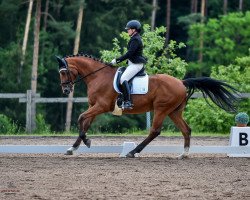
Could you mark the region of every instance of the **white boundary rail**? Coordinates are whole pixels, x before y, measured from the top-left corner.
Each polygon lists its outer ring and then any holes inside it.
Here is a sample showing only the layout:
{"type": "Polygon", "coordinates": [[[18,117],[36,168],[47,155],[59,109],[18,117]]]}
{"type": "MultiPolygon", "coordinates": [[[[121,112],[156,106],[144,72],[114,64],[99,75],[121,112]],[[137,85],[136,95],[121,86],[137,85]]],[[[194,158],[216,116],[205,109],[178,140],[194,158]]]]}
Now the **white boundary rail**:
{"type": "MultiPolygon", "coordinates": [[[[62,98],[44,98],[40,97],[40,94],[33,95],[31,90],[27,90],[26,94],[24,93],[0,93],[0,99],[2,98],[6,98],[11,99],[15,98],[19,99],[19,102],[22,103],[26,103],[26,131],[30,133],[30,132],[34,131],[32,129],[32,125],[30,124],[35,123],[31,121],[35,119],[35,118],[36,117],[32,116],[31,109],[32,111],[32,102],[37,103],[65,103],[69,101],[71,101],[77,103],[84,103],[88,102],[88,98],[87,97],[67,98],[68,97],[62,98]]],[[[150,127],[150,112],[148,112],[146,117],[147,127],[145,128],[149,129],[150,127]]],[[[195,93],[190,97],[193,98],[203,98],[202,94],[200,93],[195,93]]],[[[241,97],[244,98],[250,98],[250,93],[241,93],[241,97]]]]}
{"type": "MultiPolygon", "coordinates": [[[[70,146],[64,145],[0,145],[0,153],[6,153],[37,154],[60,153],[64,154],[70,146]]],[[[219,146],[191,146],[189,153],[192,154],[233,154],[238,156],[236,157],[250,157],[250,147],[245,147],[219,146]]],[[[123,145],[117,146],[93,146],[89,148],[82,146],[75,152],[78,153],[117,153],[121,155],[124,155],[130,151],[136,145],[130,145],[126,146],[127,141],[123,145]]],[[[152,146],[148,145],[141,153],[174,153],[179,154],[183,152],[183,146],[152,146]]]]}

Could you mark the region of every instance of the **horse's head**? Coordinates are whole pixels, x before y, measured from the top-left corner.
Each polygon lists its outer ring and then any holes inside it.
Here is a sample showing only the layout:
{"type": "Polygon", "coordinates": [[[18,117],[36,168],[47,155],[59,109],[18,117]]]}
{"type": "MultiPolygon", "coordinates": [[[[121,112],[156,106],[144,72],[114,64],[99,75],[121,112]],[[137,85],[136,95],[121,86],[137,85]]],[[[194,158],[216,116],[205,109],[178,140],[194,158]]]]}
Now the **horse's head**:
{"type": "Polygon", "coordinates": [[[59,71],[61,83],[62,90],[64,94],[68,95],[73,89],[74,82],[78,74],[78,72],[74,66],[67,62],[68,61],[64,58],[61,58],[57,56],[56,55],[57,62],[58,60],[59,67],[59,71]]]}

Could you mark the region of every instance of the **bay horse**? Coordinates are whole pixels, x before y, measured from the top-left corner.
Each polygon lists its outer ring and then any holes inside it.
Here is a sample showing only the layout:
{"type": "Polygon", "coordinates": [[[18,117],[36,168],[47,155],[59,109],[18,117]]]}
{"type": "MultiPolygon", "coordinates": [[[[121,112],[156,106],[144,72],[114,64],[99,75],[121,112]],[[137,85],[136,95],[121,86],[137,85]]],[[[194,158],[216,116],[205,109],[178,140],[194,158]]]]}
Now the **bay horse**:
{"type": "MultiPolygon", "coordinates": [[[[146,139],[140,143],[137,147],[128,153],[126,157],[134,158],[136,153],[140,153],[153,139],[160,135],[163,122],[166,116],[169,116],[176,126],[182,133],[184,137],[184,151],[178,158],[186,157],[189,151],[190,145],[191,129],[182,116],[182,114],[188,100],[194,92],[195,89],[199,89],[203,94],[204,97],[208,97],[218,106],[228,112],[235,112],[238,98],[233,93],[238,91],[225,82],[207,77],[195,78],[189,78],[184,80],[180,80],[169,75],[162,74],[158,74],[149,76],[149,90],[147,94],[143,95],[132,95],[132,101],[134,105],[133,110],[124,110],[123,114],[135,114],[144,113],[149,111],[153,111],[154,115],[150,132],[146,139]]],[[[73,90],[73,85],[78,81],[82,80],[86,83],[89,108],[79,116],[78,120],[79,126],[79,136],[73,146],[67,150],[67,155],[72,155],[74,151],[78,149],[82,141],[89,148],[92,142],[87,138],[86,134],[95,117],[100,114],[113,111],[115,106],[116,101],[118,94],[113,87],[113,81],[117,68],[107,63],[105,63],[88,55],[78,54],[61,58],[56,56],[59,66],[59,70],[62,92],[67,95],[73,90]]]]}

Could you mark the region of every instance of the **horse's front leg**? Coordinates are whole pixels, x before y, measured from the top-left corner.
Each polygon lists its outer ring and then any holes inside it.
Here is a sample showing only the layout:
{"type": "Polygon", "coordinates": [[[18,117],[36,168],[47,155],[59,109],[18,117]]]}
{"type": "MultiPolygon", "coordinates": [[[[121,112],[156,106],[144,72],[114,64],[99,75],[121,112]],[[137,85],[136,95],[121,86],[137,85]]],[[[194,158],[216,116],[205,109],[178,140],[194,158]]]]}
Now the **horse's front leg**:
{"type": "Polygon", "coordinates": [[[66,155],[73,155],[73,152],[77,150],[79,147],[82,141],[83,141],[84,145],[85,144],[89,149],[91,145],[91,140],[87,138],[86,133],[92,122],[94,118],[95,117],[93,117],[85,119],[81,124],[80,122],[80,128],[79,135],[77,139],[73,145],[73,146],[68,149],[66,153],[66,155]]]}
{"type": "Polygon", "coordinates": [[[79,147],[81,143],[81,140],[89,149],[91,145],[91,140],[87,138],[86,134],[90,126],[96,115],[103,113],[104,111],[97,107],[98,106],[93,106],[85,112],[80,115],[78,120],[79,126],[79,136],[76,141],[73,145],[73,146],[68,149],[66,153],[66,155],[72,155],[74,151],[76,151],[79,147]]]}

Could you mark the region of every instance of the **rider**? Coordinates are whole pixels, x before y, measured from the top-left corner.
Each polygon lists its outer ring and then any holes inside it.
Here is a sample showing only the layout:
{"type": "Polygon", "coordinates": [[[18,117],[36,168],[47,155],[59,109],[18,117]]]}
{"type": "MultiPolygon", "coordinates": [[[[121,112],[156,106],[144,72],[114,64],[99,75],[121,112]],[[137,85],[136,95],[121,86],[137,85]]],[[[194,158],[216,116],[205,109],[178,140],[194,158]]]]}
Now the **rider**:
{"type": "Polygon", "coordinates": [[[127,59],[129,60],[127,62],[128,66],[122,75],[120,81],[121,86],[122,84],[122,90],[124,98],[123,106],[122,104],[123,109],[132,109],[130,90],[128,82],[131,79],[143,68],[145,63],[146,63],[146,58],[142,56],[143,50],[143,44],[140,36],[141,26],[140,22],[137,20],[132,20],[127,23],[127,24],[125,28],[127,30],[130,37],[127,48],[128,50],[125,54],[120,57],[116,59],[114,59],[110,62],[113,64],[119,63],[127,59]]]}

